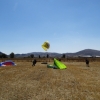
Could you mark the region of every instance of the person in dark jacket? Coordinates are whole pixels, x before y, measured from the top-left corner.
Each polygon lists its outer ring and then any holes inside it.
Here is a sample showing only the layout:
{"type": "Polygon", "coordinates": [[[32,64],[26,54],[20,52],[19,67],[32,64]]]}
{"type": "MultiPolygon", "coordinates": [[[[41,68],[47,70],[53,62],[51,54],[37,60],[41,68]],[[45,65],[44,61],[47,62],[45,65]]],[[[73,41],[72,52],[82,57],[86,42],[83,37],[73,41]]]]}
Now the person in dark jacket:
{"type": "Polygon", "coordinates": [[[87,59],[84,61],[86,62],[86,66],[89,67],[89,60],[87,59]]]}
{"type": "Polygon", "coordinates": [[[37,62],[35,58],[32,62],[33,63],[32,66],[36,66],[35,65],[37,62]]]}

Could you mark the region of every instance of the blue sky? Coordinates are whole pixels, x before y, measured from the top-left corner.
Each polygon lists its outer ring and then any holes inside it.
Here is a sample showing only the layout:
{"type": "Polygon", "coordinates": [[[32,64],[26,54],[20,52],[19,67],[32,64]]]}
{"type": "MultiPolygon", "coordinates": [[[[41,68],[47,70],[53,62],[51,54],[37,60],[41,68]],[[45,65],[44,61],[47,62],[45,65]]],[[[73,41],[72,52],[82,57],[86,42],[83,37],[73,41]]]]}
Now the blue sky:
{"type": "Polygon", "coordinates": [[[51,46],[48,52],[56,52],[60,53],[75,52],[85,49],[93,49],[100,50],[100,0],[0,0],[0,36],[1,34],[0,43],[0,47],[1,45],[0,51],[10,55],[11,52],[18,53],[41,52],[45,52],[41,47],[41,46],[44,41],[49,41],[51,46]]]}

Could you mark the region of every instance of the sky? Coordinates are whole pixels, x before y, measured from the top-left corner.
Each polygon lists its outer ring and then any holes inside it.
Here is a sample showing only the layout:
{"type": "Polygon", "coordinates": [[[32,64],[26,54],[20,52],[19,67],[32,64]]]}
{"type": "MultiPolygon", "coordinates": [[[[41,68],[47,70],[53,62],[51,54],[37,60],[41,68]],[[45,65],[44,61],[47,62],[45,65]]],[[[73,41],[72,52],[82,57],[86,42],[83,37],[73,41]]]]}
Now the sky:
{"type": "Polygon", "coordinates": [[[11,52],[18,53],[23,54],[21,53],[40,52],[47,52],[43,50],[41,46],[45,41],[49,41],[50,45],[50,50],[49,48],[48,52],[67,53],[72,53],[77,52],[81,50],[87,49],[91,49],[100,50],[100,0],[0,0],[0,48],[1,46],[0,51],[7,54],[10,54],[11,52]]]}

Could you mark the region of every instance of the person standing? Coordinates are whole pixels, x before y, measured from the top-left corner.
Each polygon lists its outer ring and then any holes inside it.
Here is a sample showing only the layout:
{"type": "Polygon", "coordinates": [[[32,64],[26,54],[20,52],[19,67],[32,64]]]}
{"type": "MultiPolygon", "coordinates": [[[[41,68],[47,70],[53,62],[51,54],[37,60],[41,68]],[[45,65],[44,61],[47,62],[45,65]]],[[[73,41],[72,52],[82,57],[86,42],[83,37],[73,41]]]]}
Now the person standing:
{"type": "Polygon", "coordinates": [[[37,62],[35,58],[32,62],[33,63],[32,66],[36,66],[35,65],[37,62]]]}
{"type": "Polygon", "coordinates": [[[86,62],[86,66],[89,67],[89,60],[87,59],[84,61],[86,62]]]}

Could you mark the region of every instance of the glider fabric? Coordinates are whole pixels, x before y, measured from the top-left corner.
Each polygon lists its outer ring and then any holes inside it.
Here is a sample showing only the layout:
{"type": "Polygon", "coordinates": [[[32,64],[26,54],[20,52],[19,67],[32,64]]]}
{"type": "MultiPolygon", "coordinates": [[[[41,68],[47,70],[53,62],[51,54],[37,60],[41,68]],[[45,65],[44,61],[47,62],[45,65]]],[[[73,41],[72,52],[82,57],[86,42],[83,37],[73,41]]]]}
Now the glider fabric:
{"type": "Polygon", "coordinates": [[[66,69],[67,67],[61,62],[54,58],[54,65],[59,69],[66,69]]]}
{"type": "Polygon", "coordinates": [[[47,41],[42,44],[42,48],[46,51],[50,48],[50,45],[48,41],[47,41]]]}
{"type": "Polygon", "coordinates": [[[0,66],[15,66],[16,65],[13,61],[7,60],[9,61],[1,62],[0,61],[0,66]]]}
{"type": "Polygon", "coordinates": [[[58,69],[66,69],[67,67],[61,62],[54,58],[54,64],[53,65],[49,64],[48,63],[47,68],[51,68],[58,69]]]}

